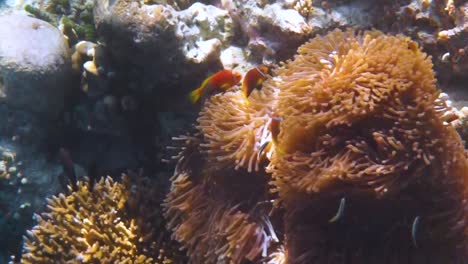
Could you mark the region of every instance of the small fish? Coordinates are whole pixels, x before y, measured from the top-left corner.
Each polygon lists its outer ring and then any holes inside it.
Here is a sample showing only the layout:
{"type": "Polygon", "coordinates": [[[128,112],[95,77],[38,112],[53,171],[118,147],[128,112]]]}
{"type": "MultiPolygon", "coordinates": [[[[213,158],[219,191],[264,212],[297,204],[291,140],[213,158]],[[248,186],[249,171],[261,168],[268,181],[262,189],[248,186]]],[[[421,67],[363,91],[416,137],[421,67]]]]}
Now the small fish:
{"type": "Polygon", "coordinates": [[[274,117],[271,117],[270,125],[270,129],[272,140],[272,141],[276,146],[278,142],[278,136],[280,132],[280,126],[282,119],[283,118],[276,116],[272,116],[274,117]]]}
{"type": "Polygon", "coordinates": [[[412,226],[411,232],[413,245],[417,248],[418,248],[417,237],[417,232],[420,220],[421,220],[421,218],[420,216],[416,216],[414,220],[412,226]]]}
{"type": "Polygon", "coordinates": [[[331,218],[328,222],[331,223],[333,223],[337,221],[343,217],[346,203],[346,199],[344,197],[342,198],[341,198],[339,207],[337,212],[335,216],[331,218]]]}
{"type": "Polygon", "coordinates": [[[261,145],[257,154],[257,159],[260,159],[263,154],[263,153],[268,145],[270,144],[270,141],[266,141],[262,144],[261,145]]]}
{"type": "Polygon", "coordinates": [[[248,98],[253,89],[260,89],[263,82],[267,77],[268,72],[269,68],[263,65],[254,68],[248,71],[244,77],[242,85],[242,91],[245,98],[248,98]]]}
{"type": "Polygon", "coordinates": [[[209,94],[214,91],[217,90],[225,91],[231,87],[239,83],[243,76],[238,72],[230,70],[221,70],[204,80],[199,88],[196,89],[189,94],[189,98],[192,103],[196,103],[202,96],[209,94]]]}

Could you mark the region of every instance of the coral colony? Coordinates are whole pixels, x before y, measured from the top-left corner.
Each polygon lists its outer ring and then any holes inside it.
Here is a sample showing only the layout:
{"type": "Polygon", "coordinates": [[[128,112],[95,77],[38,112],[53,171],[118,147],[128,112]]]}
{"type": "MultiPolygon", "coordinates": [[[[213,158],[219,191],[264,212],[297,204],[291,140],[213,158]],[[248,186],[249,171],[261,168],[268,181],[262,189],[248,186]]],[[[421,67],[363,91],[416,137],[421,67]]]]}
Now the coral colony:
{"type": "Polygon", "coordinates": [[[194,133],[174,138],[178,154],[169,192],[164,199],[155,199],[148,184],[138,184],[134,177],[124,177],[121,184],[108,178],[99,180],[91,191],[88,182],[78,182],[76,191],[67,196],[61,194],[48,200],[47,210],[37,216],[37,225],[28,233],[22,258],[22,263],[268,263],[273,264],[320,263],[466,263],[468,256],[468,161],[462,140],[450,123],[454,118],[449,105],[436,87],[431,58],[423,52],[416,43],[401,35],[394,36],[375,31],[334,30],[326,35],[316,37],[299,47],[295,57],[274,67],[259,89],[253,89],[247,96],[237,86],[204,98],[194,133]]]}

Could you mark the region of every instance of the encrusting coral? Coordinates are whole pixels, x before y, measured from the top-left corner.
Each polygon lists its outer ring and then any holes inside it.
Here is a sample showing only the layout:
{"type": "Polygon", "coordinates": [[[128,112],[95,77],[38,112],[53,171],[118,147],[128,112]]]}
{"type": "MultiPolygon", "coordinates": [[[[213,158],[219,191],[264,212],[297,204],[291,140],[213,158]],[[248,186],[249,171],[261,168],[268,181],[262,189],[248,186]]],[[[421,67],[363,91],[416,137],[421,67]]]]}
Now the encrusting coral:
{"type": "Polygon", "coordinates": [[[48,199],[48,211],[36,216],[38,223],[29,233],[26,239],[21,263],[171,263],[162,254],[166,253],[162,250],[158,252],[150,252],[141,246],[145,241],[145,237],[149,234],[143,234],[137,219],[130,216],[128,212],[130,194],[128,178],[124,178],[124,183],[117,183],[107,176],[91,187],[88,181],[78,181],[77,186],[77,191],[73,192],[70,186],[71,195],[66,196],[62,194],[48,199]]]}
{"type": "MultiPolygon", "coordinates": [[[[268,255],[271,263],[423,263],[461,263],[468,259],[468,161],[462,141],[450,122],[455,119],[443,97],[439,97],[430,57],[421,51],[417,44],[404,36],[389,36],[377,31],[354,32],[336,30],[323,37],[317,37],[300,47],[295,58],[282,64],[264,84],[261,91],[254,91],[246,101],[235,88],[224,93],[211,96],[205,103],[198,120],[196,136],[183,138],[187,145],[179,157],[171,191],[165,203],[169,225],[174,231],[174,237],[188,249],[191,263],[215,263],[221,259],[228,263],[242,263],[242,258],[229,258],[227,239],[213,239],[213,234],[228,234],[221,229],[224,214],[232,219],[236,210],[245,215],[245,219],[254,219],[263,235],[246,244],[247,233],[231,244],[242,245],[242,251],[249,261],[258,261],[268,255]],[[283,248],[269,242],[276,240],[275,230],[283,234],[280,238],[283,248]],[[268,213],[272,198],[279,214],[268,213]],[[256,210],[266,204],[267,209],[256,210]]],[[[236,230],[249,230],[250,221],[237,221],[236,230]]]]}

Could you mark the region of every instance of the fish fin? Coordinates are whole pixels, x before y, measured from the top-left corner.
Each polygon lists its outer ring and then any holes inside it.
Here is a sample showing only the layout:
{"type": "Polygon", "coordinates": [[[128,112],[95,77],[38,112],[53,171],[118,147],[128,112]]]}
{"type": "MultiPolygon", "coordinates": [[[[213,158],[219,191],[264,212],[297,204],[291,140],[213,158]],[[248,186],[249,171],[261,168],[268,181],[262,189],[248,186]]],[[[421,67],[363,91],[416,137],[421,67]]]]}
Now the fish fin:
{"type": "Polygon", "coordinates": [[[336,222],[342,218],[344,213],[346,202],[346,198],[344,197],[342,198],[341,198],[338,210],[335,216],[334,216],[327,222],[332,223],[336,222]]]}
{"type": "Polygon", "coordinates": [[[223,90],[226,90],[230,88],[231,86],[232,88],[232,85],[228,83],[225,83],[219,87],[223,90]]]}
{"type": "Polygon", "coordinates": [[[411,231],[412,241],[415,248],[418,248],[417,238],[417,234],[419,223],[422,217],[418,216],[414,218],[412,225],[411,231]]]}
{"type": "Polygon", "coordinates": [[[245,95],[243,96],[244,98],[244,104],[247,106],[251,105],[250,104],[250,103],[247,97],[245,95]]]}
{"type": "Polygon", "coordinates": [[[258,79],[255,86],[256,89],[260,89],[262,85],[264,80],[262,79],[258,79]]]}
{"type": "Polygon", "coordinates": [[[258,152],[257,155],[257,159],[259,160],[263,154],[264,151],[271,142],[269,141],[265,141],[260,147],[258,152]]]}
{"type": "Polygon", "coordinates": [[[191,92],[190,93],[188,97],[189,99],[192,103],[196,103],[200,98],[203,90],[203,87],[201,87],[196,89],[191,92]]]}

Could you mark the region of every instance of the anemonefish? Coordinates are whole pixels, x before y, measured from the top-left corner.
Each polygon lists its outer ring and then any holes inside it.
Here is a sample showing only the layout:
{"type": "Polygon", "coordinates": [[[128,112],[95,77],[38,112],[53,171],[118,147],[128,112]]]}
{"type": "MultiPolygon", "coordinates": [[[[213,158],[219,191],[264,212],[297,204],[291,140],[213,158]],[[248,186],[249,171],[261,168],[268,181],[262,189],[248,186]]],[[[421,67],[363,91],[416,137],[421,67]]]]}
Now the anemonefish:
{"type": "Polygon", "coordinates": [[[269,149],[273,147],[276,149],[277,153],[283,154],[284,152],[278,145],[278,138],[280,131],[280,127],[282,120],[282,118],[278,116],[272,116],[269,122],[268,129],[270,133],[270,137],[263,142],[260,142],[260,147],[257,155],[259,159],[263,154],[264,152],[267,148],[269,149]]]}
{"type": "Polygon", "coordinates": [[[271,133],[272,138],[272,142],[276,145],[278,145],[278,137],[280,133],[280,125],[283,119],[281,117],[277,116],[272,116],[271,119],[269,128],[271,133]]]}
{"type": "Polygon", "coordinates": [[[254,68],[250,70],[245,74],[242,85],[242,89],[243,95],[247,98],[253,90],[254,89],[260,89],[261,86],[263,82],[267,77],[268,71],[269,70],[267,66],[261,65],[259,66],[254,68]]]}
{"type": "Polygon", "coordinates": [[[189,94],[189,98],[192,103],[196,103],[203,95],[209,94],[214,91],[218,90],[225,91],[240,82],[243,76],[238,72],[230,70],[225,69],[217,72],[206,79],[202,82],[201,86],[193,91],[189,94]]]}

